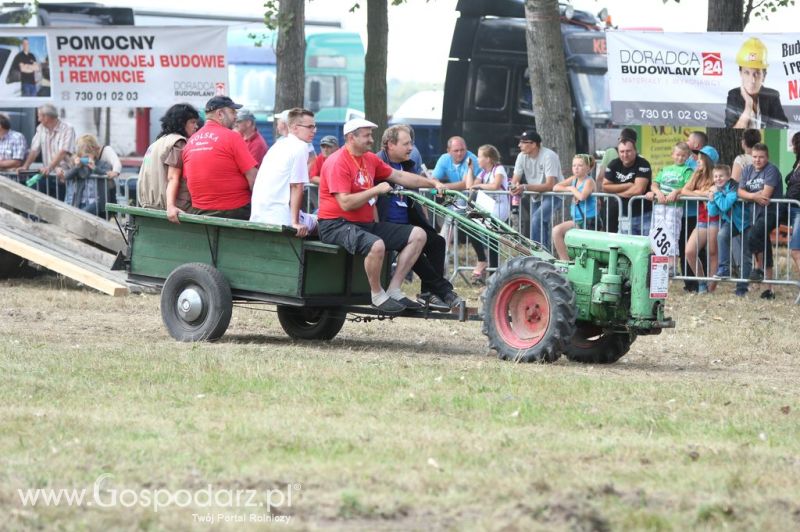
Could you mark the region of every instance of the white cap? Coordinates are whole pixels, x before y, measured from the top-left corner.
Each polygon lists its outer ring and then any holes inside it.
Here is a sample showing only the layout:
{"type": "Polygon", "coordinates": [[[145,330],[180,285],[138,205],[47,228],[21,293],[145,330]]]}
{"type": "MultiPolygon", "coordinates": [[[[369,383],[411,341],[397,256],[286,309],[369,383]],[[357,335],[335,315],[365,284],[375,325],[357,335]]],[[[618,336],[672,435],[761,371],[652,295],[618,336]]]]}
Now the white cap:
{"type": "Polygon", "coordinates": [[[343,126],[343,134],[346,135],[360,128],[377,128],[378,125],[362,118],[355,118],[346,122],[343,126]]]}
{"type": "Polygon", "coordinates": [[[280,113],[274,115],[277,120],[286,122],[287,120],[288,122],[288,117],[289,109],[285,110],[280,113]]]}

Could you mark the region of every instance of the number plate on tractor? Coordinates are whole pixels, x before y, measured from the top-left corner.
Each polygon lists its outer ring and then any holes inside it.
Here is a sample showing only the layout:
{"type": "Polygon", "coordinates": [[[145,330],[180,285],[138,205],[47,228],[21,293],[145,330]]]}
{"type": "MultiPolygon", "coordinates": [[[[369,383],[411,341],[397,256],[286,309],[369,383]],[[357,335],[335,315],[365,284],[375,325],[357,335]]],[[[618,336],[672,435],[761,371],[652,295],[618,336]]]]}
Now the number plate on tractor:
{"type": "Polygon", "coordinates": [[[667,297],[669,284],[669,257],[665,256],[651,255],[650,260],[650,299],[662,299],[667,297]]]}

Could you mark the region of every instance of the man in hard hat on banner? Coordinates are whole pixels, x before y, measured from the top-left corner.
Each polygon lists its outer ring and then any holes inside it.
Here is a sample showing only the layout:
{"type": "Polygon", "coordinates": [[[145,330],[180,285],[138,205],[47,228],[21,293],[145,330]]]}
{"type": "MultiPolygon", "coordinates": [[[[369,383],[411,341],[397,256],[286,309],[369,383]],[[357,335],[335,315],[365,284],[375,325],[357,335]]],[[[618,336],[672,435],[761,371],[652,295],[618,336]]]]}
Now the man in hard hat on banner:
{"type": "Polygon", "coordinates": [[[768,66],[767,49],[763,42],[757,38],[751,37],[744,42],[737,54],[736,58],[742,83],[740,87],[732,88],[728,93],[725,115],[725,127],[759,129],[768,128],[783,129],[788,128],[788,121],[782,106],[778,91],[763,86],[768,66]]]}

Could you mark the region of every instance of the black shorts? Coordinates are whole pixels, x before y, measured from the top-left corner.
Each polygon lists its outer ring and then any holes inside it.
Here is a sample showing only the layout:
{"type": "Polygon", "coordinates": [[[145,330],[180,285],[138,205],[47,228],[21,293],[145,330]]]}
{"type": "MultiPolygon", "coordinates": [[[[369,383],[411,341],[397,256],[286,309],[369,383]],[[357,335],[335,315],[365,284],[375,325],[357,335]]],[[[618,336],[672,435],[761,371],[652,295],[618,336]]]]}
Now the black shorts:
{"type": "Polygon", "coordinates": [[[318,227],[320,240],[325,243],[340,245],[349,253],[355,255],[367,255],[376,241],[383,240],[386,249],[398,251],[402,250],[408,243],[413,226],[405,224],[397,224],[388,222],[368,223],[361,223],[351,222],[341,218],[334,219],[318,220],[318,227]]]}

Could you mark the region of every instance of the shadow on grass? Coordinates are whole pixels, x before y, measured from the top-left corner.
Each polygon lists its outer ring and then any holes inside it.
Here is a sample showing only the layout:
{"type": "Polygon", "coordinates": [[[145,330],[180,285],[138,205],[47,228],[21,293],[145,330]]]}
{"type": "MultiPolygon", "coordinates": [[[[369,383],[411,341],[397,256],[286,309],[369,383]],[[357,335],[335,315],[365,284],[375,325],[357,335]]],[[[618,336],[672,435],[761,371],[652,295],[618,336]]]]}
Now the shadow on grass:
{"type": "Polygon", "coordinates": [[[294,340],[288,337],[253,334],[232,334],[228,333],[216,342],[222,344],[245,344],[268,345],[307,346],[321,351],[348,349],[368,351],[378,350],[397,351],[407,354],[420,353],[443,356],[485,355],[485,349],[472,349],[462,345],[449,344],[442,342],[427,341],[422,343],[404,341],[400,339],[345,338],[341,337],[326,341],[320,340],[294,340]]]}

